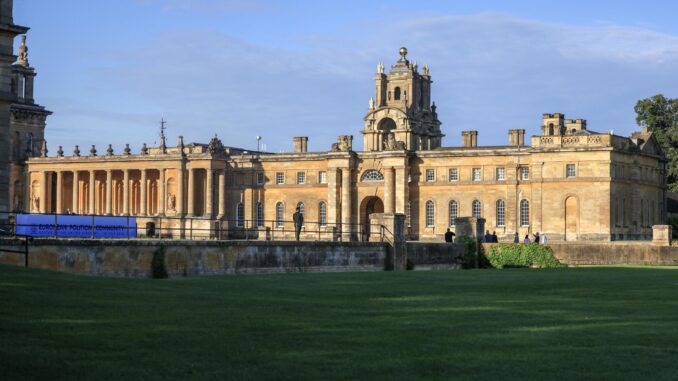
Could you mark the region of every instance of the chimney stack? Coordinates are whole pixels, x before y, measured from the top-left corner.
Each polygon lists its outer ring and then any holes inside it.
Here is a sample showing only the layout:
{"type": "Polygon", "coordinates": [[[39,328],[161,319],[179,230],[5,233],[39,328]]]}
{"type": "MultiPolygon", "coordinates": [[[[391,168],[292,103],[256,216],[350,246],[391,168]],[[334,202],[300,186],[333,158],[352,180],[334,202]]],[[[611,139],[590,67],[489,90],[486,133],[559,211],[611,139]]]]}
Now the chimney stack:
{"type": "Polygon", "coordinates": [[[477,147],[477,139],[478,131],[474,130],[469,130],[471,131],[462,131],[462,139],[463,147],[477,147]]]}
{"type": "Polygon", "coordinates": [[[523,129],[510,129],[509,132],[509,145],[512,146],[523,146],[524,144],[524,140],[525,130],[523,129]]]}
{"type": "Polygon", "coordinates": [[[294,152],[297,153],[303,153],[307,152],[308,137],[294,137],[293,140],[294,152]]]}

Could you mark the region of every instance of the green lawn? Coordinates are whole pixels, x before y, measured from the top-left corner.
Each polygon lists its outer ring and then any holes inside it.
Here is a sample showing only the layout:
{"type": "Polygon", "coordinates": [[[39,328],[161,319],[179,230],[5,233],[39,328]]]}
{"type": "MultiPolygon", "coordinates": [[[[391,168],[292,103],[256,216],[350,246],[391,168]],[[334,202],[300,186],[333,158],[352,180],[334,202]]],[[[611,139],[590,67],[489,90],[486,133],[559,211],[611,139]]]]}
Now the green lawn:
{"type": "Polygon", "coordinates": [[[453,379],[548,380],[678,380],[678,268],[590,268],[539,270],[526,269],[425,272],[251,275],[163,280],[98,278],[0,266],[0,380],[57,379],[88,380],[184,379],[369,380],[453,379]]]}

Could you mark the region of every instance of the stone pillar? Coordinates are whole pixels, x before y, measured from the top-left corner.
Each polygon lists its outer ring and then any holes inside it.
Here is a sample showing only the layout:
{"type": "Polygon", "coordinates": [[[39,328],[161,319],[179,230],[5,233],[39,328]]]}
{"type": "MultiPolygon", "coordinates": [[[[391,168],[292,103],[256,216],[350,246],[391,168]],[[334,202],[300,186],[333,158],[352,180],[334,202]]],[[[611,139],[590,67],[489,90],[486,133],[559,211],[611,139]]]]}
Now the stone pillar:
{"type": "Polygon", "coordinates": [[[95,214],[95,194],[96,196],[95,187],[95,172],[96,171],[93,170],[89,171],[89,214],[95,214]]]}
{"type": "Polygon", "coordinates": [[[178,171],[177,180],[177,188],[176,207],[177,215],[184,216],[185,195],[184,188],[185,184],[184,183],[184,173],[185,171],[183,163],[177,170],[178,171]]]}
{"type": "Polygon", "coordinates": [[[129,171],[130,170],[126,169],[123,172],[123,215],[127,216],[130,214],[129,211],[129,203],[130,205],[129,198],[129,171]]]}
{"type": "Polygon", "coordinates": [[[110,169],[106,171],[106,195],[105,214],[107,215],[111,215],[112,213],[112,169],[111,171],[110,169]]]}
{"type": "Polygon", "coordinates": [[[166,204],[165,173],[165,169],[161,168],[159,172],[158,197],[159,203],[157,210],[159,215],[162,216],[165,214],[166,204]]]}
{"type": "Polygon", "coordinates": [[[73,175],[72,198],[72,212],[76,214],[80,214],[79,191],[79,173],[76,169],[76,171],[73,171],[73,175]]]}
{"type": "Polygon", "coordinates": [[[41,193],[39,203],[39,212],[42,213],[46,213],[47,211],[47,197],[48,191],[47,193],[48,179],[47,172],[42,170],[41,175],[41,193]]]}
{"type": "Polygon", "coordinates": [[[146,169],[141,169],[140,174],[140,215],[144,216],[148,214],[147,201],[147,174],[146,169]]]}
{"type": "Polygon", "coordinates": [[[226,204],[225,185],[226,171],[223,169],[219,171],[218,180],[218,191],[217,189],[218,195],[219,204],[218,213],[218,218],[220,219],[225,217],[226,211],[226,204]]]}
{"type": "Polygon", "coordinates": [[[213,201],[213,170],[210,168],[206,168],[206,183],[205,206],[205,217],[211,220],[213,213],[214,208],[213,201]]]}
{"type": "Polygon", "coordinates": [[[664,246],[671,246],[672,234],[672,225],[652,225],[653,233],[653,239],[652,243],[655,245],[664,246]]]}
{"type": "Polygon", "coordinates": [[[195,172],[194,174],[195,169],[189,167],[188,172],[188,197],[187,212],[188,216],[194,216],[194,205],[195,199],[194,201],[195,181],[195,172]]]}
{"type": "Polygon", "coordinates": [[[350,241],[351,237],[352,226],[350,225],[352,221],[351,216],[351,168],[342,168],[342,178],[341,201],[341,220],[342,224],[341,228],[343,240],[350,241]]]}
{"type": "Polygon", "coordinates": [[[59,171],[55,172],[54,171],[54,175],[57,177],[56,188],[56,213],[59,214],[63,213],[63,199],[62,201],[63,195],[62,189],[63,187],[63,172],[59,171]]]}
{"type": "Polygon", "coordinates": [[[390,214],[395,212],[395,171],[393,167],[389,167],[384,169],[384,183],[385,181],[384,190],[384,213],[390,214]]]}
{"type": "Polygon", "coordinates": [[[327,207],[327,221],[329,225],[334,227],[338,221],[338,196],[339,192],[338,171],[336,168],[329,168],[327,171],[327,190],[328,194],[327,201],[328,199],[327,207]]]}

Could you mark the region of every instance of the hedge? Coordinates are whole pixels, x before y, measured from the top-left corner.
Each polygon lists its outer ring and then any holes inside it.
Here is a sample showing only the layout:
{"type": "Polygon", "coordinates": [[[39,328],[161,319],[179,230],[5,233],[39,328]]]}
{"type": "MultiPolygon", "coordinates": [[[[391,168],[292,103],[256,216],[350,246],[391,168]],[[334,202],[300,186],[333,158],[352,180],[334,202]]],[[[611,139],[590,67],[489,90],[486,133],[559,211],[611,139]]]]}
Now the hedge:
{"type": "Polygon", "coordinates": [[[525,267],[548,268],[564,267],[553,254],[552,249],[548,246],[533,243],[531,244],[499,244],[491,246],[489,252],[485,255],[492,267],[500,269],[506,267],[525,267]]]}

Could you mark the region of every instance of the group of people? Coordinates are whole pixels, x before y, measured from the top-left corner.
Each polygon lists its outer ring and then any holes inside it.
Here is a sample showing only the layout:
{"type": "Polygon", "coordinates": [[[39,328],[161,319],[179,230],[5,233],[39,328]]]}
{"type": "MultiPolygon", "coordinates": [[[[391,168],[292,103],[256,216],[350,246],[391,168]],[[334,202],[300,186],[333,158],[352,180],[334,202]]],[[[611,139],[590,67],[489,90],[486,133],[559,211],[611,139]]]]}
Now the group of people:
{"type": "MultiPolygon", "coordinates": [[[[532,240],[530,239],[529,234],[525,235],[523,242],[527,244],[532,243],[541,244],[546,245],[548,240],[546,234],[541,234],[538,232],[534,234],[534,239],[532,240]]],[[[496,231],[490,234],[489,230],[487,230],[482,240],[487,243],[498,243],[498,237],[496,231]]],[[[448,228],[444,236],[445,242],[452,243],[457,235],[448,228]]],[[[517,231],[514,235],[513,243],[520,243],[520,237],[517,231]]]]}
{"type": "MultiPolygon", "coordinates": [[[[526,234],[522,242],[526,244],[533,243],[545,245],[546,245],[548,241],[546,234],[542,234],[541,237],[539,232],[538,232],[534,234],[534,238],[532,242],[530,239],[529,234],[526,234]]],[[[519,233],[518,235],[517,231],[514,235],[514,243],[520,243],[519,233]]]]}

